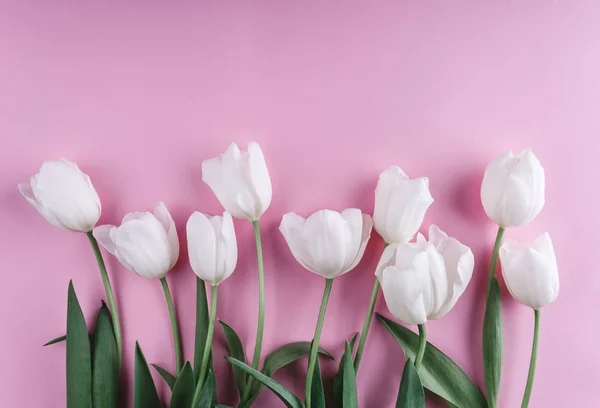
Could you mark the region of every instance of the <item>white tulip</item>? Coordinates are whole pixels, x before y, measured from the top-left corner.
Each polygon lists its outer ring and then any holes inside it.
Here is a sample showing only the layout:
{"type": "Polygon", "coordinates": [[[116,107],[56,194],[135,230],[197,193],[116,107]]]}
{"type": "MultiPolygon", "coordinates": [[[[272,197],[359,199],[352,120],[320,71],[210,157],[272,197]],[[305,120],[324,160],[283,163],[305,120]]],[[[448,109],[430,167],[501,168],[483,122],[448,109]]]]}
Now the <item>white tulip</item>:
{"type": "Polygon", "coordinates": [[[539,161],[530,149],[526,149],[517,155],[510,151],[492,161],[486,169],[481,188],[481,198],[484,209],[488,216],[502,228],[521,226],[528,223],[534,219],[543,208],[545,201],[545,181],[544,170],[539,161]]]}
{"type": "Polygon", "coordinates": [[[177,261],[179,254],[179,243],[175,225],[171,216],[164,203],[160,202],[156,205],[153,213],[147,212],[135,212],[125,215],[120,226],[105,225],[94,228],[93,235],[106,250],[117,257],[121,264],[129,270],[145,278],[151,279],[164,277],[177,261]]]}
{"type": "Polygon", "coordinates": [[[534,309],[539,309],[551,303],[557,298],[559,291],[559,280],[557,264],[552,242],[548,233],[544,233],[531,243],[521,243],[511,239],[506,239],[499,252],[504,280],[511,294],[517,301],[534,309]]]}
{"type": "Polygon", "coordinates": [[[213,286],[217,285],[229,277],[233,272],[236,266],[238,253],[235,231],[231,214],[225,210],[222,216],[214,216],[210,217],[195,211],[190,217],[186,225],[189,258],[192,269],[199,278],[213,286]]]}
{"type": "Polygon", "coordinates": [[[427,320],[440,318],[450,311],[466,288],[472,276],[474,265],[474,258],[471,250],[454,238],[450,238],[436,226],[432,225],[429,230],[429,242],[419,233],[415,243],[393,244],[386,247],[376,270],[376,275],[379,279],[387,306],[393,316],[407,324],[424,324],[427,320]]]}
{"type": "Polygon", "coordinates": [[[60,160],[44,162],[38,174],[31,177],[30,184],[23,183],[18,185],[21,194],[53,225],[69,231],[82,232],[88,232],[93,229],[101,214],[101,205],[100,200],[88,176],[80,170],[76,164],[61,157],[60,160]]]}
{"type": "Polygon", "coordinates": [[[233,142],[221,156],[206,160],[202,164],[203,180],[213,191],[225,209],[235,217],[252,221],[257,221],[270,205],[272,197],[272,185],[264,157],[260,146],[255,142],[249,142],[247,151],[240,151],[239,147],[233,142]]]}
{"type": "Polygon", "coordinates": [[[425,212],[434,201],[429,190],[429,181],[426,177],[411,179],[398,167],[393,166],[380,174],[378,183],[375,192],[375,203],[373,219],[375,229],[383,238],[387,244],[399,243],[405,243],[411,240],[423,223],[425,212]]]}
{"type": "Polygon", "coordinates": [[[348,272],[354,268],[362,258],[369,239],[372,226],[372,220],[370,216],[362,213],[359,209],[352,208],[344,210],[340,213],[332,210],[320,210],[310,216],[306,219],[294,213],[284,214],[279,228],[296,260],[305,268],[312,272],[320,275],[327,279],[331,279],[348,272]]]}

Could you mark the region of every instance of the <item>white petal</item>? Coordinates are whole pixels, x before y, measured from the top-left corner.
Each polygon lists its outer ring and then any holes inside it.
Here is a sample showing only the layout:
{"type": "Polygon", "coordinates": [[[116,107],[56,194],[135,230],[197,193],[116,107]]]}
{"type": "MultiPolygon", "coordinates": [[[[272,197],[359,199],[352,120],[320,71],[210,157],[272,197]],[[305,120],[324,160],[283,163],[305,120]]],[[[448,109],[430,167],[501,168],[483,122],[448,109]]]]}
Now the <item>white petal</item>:
{"type": "Polygon", "coordinates": [[[66,230],[71,231],[71,230],[64,226],[58,218],[52,213],[40,204],[35,197],[30,184],[23,183],[18,185],[19,190],[28,202],[37,209],[44,218],[51,224],[55,226],[66,230]]]}
{"type": "Polygon", "coordinates": [[[163,202],[159,202],[155,207],[154,211],[154,215],[161,223],[167,232],[169,240],[170,246],[170,254],[171,252],[170,261],[171,261],[170,268],[172,268],[176,263],[178,259],[179,253],[179,242],[178,238],[175,224],[171,215],[167,208],[163,202]]]}
{"type": "Polygon", "coordinates": [[[363,256],[370,238],[370,236],[373,224],[372,218],[366,214],[361,214],[361,227],[358,235],[356,239],[360,242],[359,246],[354,255],[351,259],[351,263],[345,267],[345,273],[355,268],[362,258],[363,256]]]}
{"type": "Polygon", "coordinates": [[[381,173],[375,191],[375,203],[373,217],[374,226],[376,230],[384,239],[385,243],[393,243],[388,235],[387,226],[387,220],[389,211],[393,211],[390,208],[390,201],[395,187],[398,181],[403,180],[408,180],[408,176],[397,166],[393,166],[381,173]]]}
{"type": "Polygon", "coordinates": [[[216,272],[217,266],[216,262],[217,256],[217,241],[214,229],[209,219],[203,214],[195,211],[190,217],[186,226],[189,258],[192,269],[199,278],[212,285],[217,285],[217,279],[216,272]]]}
{"type": "Polygon", "coordinates": [[[248,145],[248,164],[249,174],[260,205],[255,211],[254,215],[257,219],[264,213],[271,203],[272,197],[272,187],[270,178],[266,163],[260,146],[255,142],[250,142],[248,145]]]}
{"type": "Polygon", "coordinates": [[[224,248],[221,255],[223,259],[220,261],[223,265],[223,272],[218,283],[220,283],[229,277],[234,271],[237,263],[238,251],[235,230],[233,220],[231,214],[226,211],[223,214],[220,232],[220,236],[223,248],[224,248]]]}
{"type": "Polygon", "coordinates": [[[103,225],[101,226],[95,227],[93,231],[93,235],[96,239],[107,251],[113,255],[116,255],[117,249],[111,237],[111,231],[117,227],[110,225],[103,225]]]}
{"type": "Polygon", "coordinates": [[[346,228],[346,222],[338,212],[330,210],[321,210],[308,217],[305,224],[303,232],[303,241],[306,242],[307,247],[315,266],[319,274],[326,278],[334,278],[344,272],[344,265],[351,235],[346,228]]]}
{"type": "Polygon", "coordinates": [[[306,220],[302,217],[294,213],[288,213],[283,216],[279,228],[287,243],[295,259],[306,269],[316,274],[320,274],[313,261],[306,242],[303,237],[306,220]]]}

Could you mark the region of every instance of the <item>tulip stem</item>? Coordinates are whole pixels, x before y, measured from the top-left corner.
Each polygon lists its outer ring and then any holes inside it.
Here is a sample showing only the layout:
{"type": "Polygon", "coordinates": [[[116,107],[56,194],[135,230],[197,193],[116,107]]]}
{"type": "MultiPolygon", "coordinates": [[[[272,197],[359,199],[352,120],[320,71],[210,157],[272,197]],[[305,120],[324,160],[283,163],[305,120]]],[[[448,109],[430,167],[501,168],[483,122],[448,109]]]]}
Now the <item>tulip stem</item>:
{"type": "MultiPolygon", "coordinates": [[[[264,266],[263,259],[261,238],[259,224],[259,220],[252,221],[255,237],[258,267],[259,289],[259,304],[257,330],[256,339],[252,363],[252,368],[258,370],[258,367],[260,360],[263,338],[265,306],[264,301],[264,266]]],[[[254,381],[254,377],[250,377],[241,401],[246,401],[252,391],[254,381]]]]}
{"type": "Polygon", "coordinates": [[[539,337],[540,317],[540,309],[534,309],[535,322],[534,325],[534,333],[532,349],[530,364],[526,387],[522,403],[521,408],[527,408],[529,404],[534,378],[536,367],[538,344],[539,337]]]}
{"type": "Polygon", "coordinates": [[[200,376],[195,393],[192,406],[196,406],[197,401],[200,395],[207,373],[207,371],[212,344],[215,322],[217,303],[217,290],[218,286],[214,285],[212,288],[211,305],[209,323],[205,345],[203,353],[200,371],[200,376]]]}
{"type": "Polygon", "coordinates": [[[426,329],[425,324],[420,324],[418,325],[419,335],[419,346],[415,362],[415,367],[417,370],[421,367],[423,358],[425,353],[427,343],[426,338],[426,329]]]}
{"type": "Polygon", "coordinates": [[[165,296],[170,317],[175,352],[176,370],[176,374],[180,373],[182,366],[182,359],[181,346],[178,325],[173,303],[172,297],[170,291],[166,278],[162,277],[160,280],[165,296]]]}
{"type": "Polygon", "coordinates": [[[92,231],[85,233],[88,237],[91,245],[94,252],[104,286],[109,306],[112,319],[112,323],[117,347],[118,360],[119,372],[122,365],[122,339],[120,321],[115,299],[104,261],[100,249],[92,231]]]}
{"type": "Polygon", "coordinates": [[[498,230],[493,250],[492,254],[491,261],[488,278],[487,292],[488,296],[491,289],[492,284],[494,277],[495,279],[495,274],[497,262],[499,251],[502,241],[503,236],[505,231],[505,229],[499,226],[498,230]]]}
{"type": "Polygon", "coordinates": [[[305,387],[305,400],[306,408],[311,408],[311,397],[312,379],[318,355],[319,342],[328,301],[331,291],[333,279],[326,279],[326,283],[324,291],[321,305],[313,340],[311,345],[310,354],[307,373],[305,387]]]}
{"type": "Polygon", "coordinates": [[[378,278],[375,278],[375,280],[372,291],[369,306],[361,334],[355,358],[354,365],[355,372],[357,372],[362,358],[363,352],[373,315],[373,313],[376,302],[379,289],[380,286],[378,278]]]}

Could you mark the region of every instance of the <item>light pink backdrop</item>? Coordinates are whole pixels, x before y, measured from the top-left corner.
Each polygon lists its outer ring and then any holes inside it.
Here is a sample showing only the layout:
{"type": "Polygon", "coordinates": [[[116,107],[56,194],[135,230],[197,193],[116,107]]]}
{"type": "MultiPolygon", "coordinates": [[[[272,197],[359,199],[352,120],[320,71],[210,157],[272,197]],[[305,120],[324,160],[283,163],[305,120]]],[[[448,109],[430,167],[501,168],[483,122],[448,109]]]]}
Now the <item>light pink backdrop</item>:
{"type": "MultiPolygon", "coordinates": [[[[357,207],[371,213],[377,174],[391,165],[399,165],[411,176],[429,176],[434,201],[423,226],[435,223],[473,248],[477,264],[474,280],[454,310],[442,320],[428,323],[429,339],[455,359],[482,386],[480,334],[486,271],[496,227],[483,214],[478,191],[486,162],[506,150],[532,147],[547,170],[547,204],[540,216],[527,227],[508,231],[508,236],[531,239],[545,230],[552,234],[559,263],[562,289],[558,300],[542,312],[541,340],[532,407],[597,406],[600,358],[597,304],[600,293],[598,214],[598,166],[600,150],[600,3],[576,1],[476,2],[302,2],[298,1],[207,2],[195,6],[151,2],[80,5],[40,1],[0,5],[0,207],[2,278],[0,297],[0,393],[4,407],[57,407],[65,405],[65,344],[42,349],[43,342],[64,332],[67,282],[73,278],[86,317],[91,320],[105,293],[86,237],[50,227],[19,194],[15,186],[37,171],[42,161],[64,156],[76,161],[92,178],[103,201],[102,223],[117,223],[127,211],[150,209],[163,199],[174,215],[184,245],[184,223],[193,210],[217,214],[222,208],[201,178],[201,161],[222,152],[230,142],[258,141],[263,148],[273,180],[274,202],[261,221],[265,248],[267,308],[264,351],[268,352],[286,342],[312,338],[324,280],[302,269],[294,260],[277,228],[282,214],[291,210],[307,216],[317,209],[357,207]]],[[[134,343],[139,339],[149,361],[173,368],[170,324],[159,283],[135,277],[106,256],[125,328],[124,398],[132,405],[134,343]]],[[[375,235],[357,270],[335,281],[321,344],[339,357],[343,340],[361,328],[382,243],[375,235]]],[[[257,280],[251,224],[236,220],[241,256],[235,275],[222,285],[217,315],[238,330],[250,356],[255,334],[257,280]]],[[[401,349],[375,321],[358,378],[361,408],[391,407],[394,403],[403,363],[401,349]]],[[[505,355],[500,406],[518,407],[524,388],[532,335],[533,312],[505,297],[505,355]]],[[[183,250],[178,265],[169,275],[182,330],[185,358],[193,358],[194,278],[183,250]]],[[[233,404],[235,394],[229,366],[217,357],[221,403],[233,404]]],[[[300,394],[306,361],[282,370],[276,378],[300,394]]],[[[266,390],[257,403],[258,408],[282,405],[266,390]]],[[[224,353],[223,333],[216,329],[216,357],[224,353]]],[[[156,377],[162,396],[167,396],[165,385],[156,377]]],[[[334,364],[324,364],[329,376],[335,371],[334,364]]],[[[380,298],[376,310],[387,313],[380,298]]]]}

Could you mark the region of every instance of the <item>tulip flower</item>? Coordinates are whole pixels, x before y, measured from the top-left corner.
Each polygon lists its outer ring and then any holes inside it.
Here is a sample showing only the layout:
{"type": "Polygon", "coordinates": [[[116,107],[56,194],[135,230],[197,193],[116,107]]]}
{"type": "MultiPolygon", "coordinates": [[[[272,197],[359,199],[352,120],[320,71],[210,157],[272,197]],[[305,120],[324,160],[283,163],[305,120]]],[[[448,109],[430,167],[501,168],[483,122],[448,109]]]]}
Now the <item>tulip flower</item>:
{"type": "Polygon", "coordinates": [[[492,161],[486,169],[481,188],[481,200],[486,213],[497,224],[503,228],[525,225],[534,219],[544,206],[545,200],[544,192],[545,188],[545,181],[544,170],[534,153],[530,149],[526,149],[517,155],[510,151],[492,161]]]}
{"type": "Polygon", "coordinates": [[[26,199],[33,206],[53,225],[69,231],[82,232],[86,233],[94,228],[101,214],[101,203],[88,175],[82,172],[75,163],[62,158],[56,161],[48,161],[43,164],[38,174],[31,177],[30,184],[23,183],[18,186],[21,193],[26,199]]]}
{"type": "MultiPolygon", "coordinates": [[[[264,268],[259,223],[259,219],[269,206],[272,198],[272,187],[269,174],[261,148],[256,142],[249,142],[247,151],[241,151],[236,144],[232,143],[224,153],[214,158],[206,160],[202,163],[202,179],[212,190],[225,209],[234,217],[249,220],[253,224],[257,254],[259,286],[259,300],[256,342],[252,362],[252,368],[258,369],[261,353],[263,340],[265,307],[264,302],[264,268]]],[[[251,377],[241,398],[242,402],[249,398],[253,387],[254,377],[251,377]]],[[[197,301],[202,301],[201,296],[197,294],[197,301]]]]}
{"type": "Polygon", "coordinates": [[[534,309],[534,335],[528,379],[523,399],[522,407],[526,408],[529,404],[536,366],[540,319],[540,309],[550,304],[557,298],[559,291],[559,279],[556,259],[552,243],[548,233],[544,233],[531,243],[521,243],[508,238],[503,244],[499,252],[504,280],[512,296],[521,303],[534,309]]]}
{"type": "Polygon", "coordinates": [[[176,369],[178,373],[182,366],[181,349],[178,329],[171,294],[165,277],[167,273],[176,263],[179,255],[179,243],[175,225],[167,207],[160,201],[156,206],[153,213],[147,212],[135,212],[125,215],[120,226],[105,225],[94,228],[93,235],[107,251],[116,257],[124,267],[142,277],[149,279],[159,278],[165,295],[170,316],[175,346],[176,360],[176,369]]]}
{"type": "Polygon", "coordinates": [[[371,217],[354,208],[345,210],[340,213],[332,210],[322,210],[313,214],[306,219],[294,213],[285,214],[281,220],[280,229],[295,259],[306,269],[325,278],[326,283],[314,337],[310,352],[305,388],[305,400],[307,408],[311,407],[311,388],[321,333],[326,309],[334,278],[348,272],[354,268],[362,258],[371,233],[372,225],[371,217]]]}
{"type": "Polygon", "coordinates": [[[502,337],[503,333],[501,299],[499,286],[495,273],[499,250],[502,242],[502,238],[506,228],[524,225],[530,222],[539,214],[545,203],[545,181],[544,170],[539,161],[530,149],[526,149],[517,155],[510,151],[492,161],[486,169],[481,188],[481,199],[485,212],[499,226],[492,254],[489,272],[486,299],[486,306],[482,333],[484,372],[488,402],[491,408],[496,408],[501,374],[502,350],[502,337]]]}
{"type": "MultiPolygon", "coordinates": [[[[405,243],[410,241],[422,225],[426,211],[434,201],[429,190],[429,181],[427,177],[411,179],[397,166],[393,166],[380,174],[375,193],[375,203],[373,219],[375,229],[383,238],[387,245],[405,243]]],[[[355,371],[358,371],[371,322],[376,301],[379,290],[379,281],[375,279],[370,301],[364,324],[361,333],[354,362],[355,371]]]]}
{"type": "Polygon", "coordinates": [[[114,295],[103,258],[96,241],[92,234],[93,229],[101,215],[101,203],[98,195],[88,175],[82,172],[74,162],[62,158],[55,161],[48,161],[43,163],[38,173],[31,177],[29,184],[23,183],[18,185],[19,190],[28,202],[35,207],[50,224],[69,231],[86,233],[89,239],[97,261],[110,308],[114,333],[116,338],[119,368],[122,362],[122,344],[120,322],[114,295]]]}

